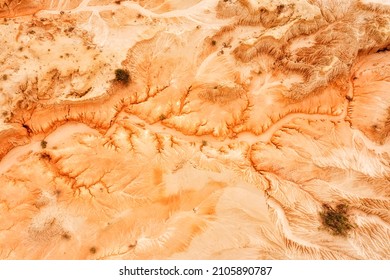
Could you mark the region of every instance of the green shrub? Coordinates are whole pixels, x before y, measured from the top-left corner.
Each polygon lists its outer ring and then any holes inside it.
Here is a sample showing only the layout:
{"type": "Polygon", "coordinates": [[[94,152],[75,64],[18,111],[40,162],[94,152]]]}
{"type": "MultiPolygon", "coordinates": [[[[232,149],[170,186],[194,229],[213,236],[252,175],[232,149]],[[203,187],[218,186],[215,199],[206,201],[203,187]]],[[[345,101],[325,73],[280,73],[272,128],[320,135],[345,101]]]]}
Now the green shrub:
{"type": "Polygon", "coordinates": [[[335,209],[327,204],[323,204],[323,211],[320,212],[320,216],[323,226],[333,234],[335,235],[346,236],[349,230],[351,230],[353,227],[348,217],[348,206],[345,204],[338,204],[335,209]]]}
{"type": "Polygon", "coordinates": [[[47,141],[43,140],[42,140],[40,144],[42,149],[45,149],[47,146],[47,141]]]}
{"type": "Polygon", "coordinates": [[[115,72],[115,80],[123,84],[128,84],[130,81],[130,75],[128,71],[129,70],[120,69],[116,69],[115,72]]]}

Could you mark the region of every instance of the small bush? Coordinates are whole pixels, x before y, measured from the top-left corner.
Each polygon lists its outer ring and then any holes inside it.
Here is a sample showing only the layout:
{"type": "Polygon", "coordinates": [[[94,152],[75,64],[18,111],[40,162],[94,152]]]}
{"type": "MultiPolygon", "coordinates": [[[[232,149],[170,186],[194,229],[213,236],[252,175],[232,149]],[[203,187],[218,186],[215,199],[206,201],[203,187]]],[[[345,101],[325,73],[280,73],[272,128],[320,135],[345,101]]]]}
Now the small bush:
{"type": "Polygon", "coordinates": [[[321,221],[324,227],[328,230],[335,235],[346,236],[349,230],[353,228],[353,227],[348,217],[348,206],[345,204],[338,204],[335,209],[327,204],[323,204],[323,210],[320,214],[321,221]]]}
{"type": "Polygon", "coordinates": [[[128,84],[130,80],[130,76],[128,71],[123,69],[116,69],[115,72],[115,79],[116,81],[124,84],[128,84]]]}
{"type": "Polygon", "coordinates": [[[162,113],[159,117],[159,118],[161,121],[166,119],[166,116],[163,114],[162,113]]]}
{"type": "Polygon", "coordinates": [[[69,240],[71,239],[71,237],[69,233],[63,233],[61,237],[64,239],[69,240]]]}
{"type": "Polygon", "coordinates": [[[47,146],[47,141],[43,140],[42,140],[40,144],[42,149],[45,149],[47,146]]]}

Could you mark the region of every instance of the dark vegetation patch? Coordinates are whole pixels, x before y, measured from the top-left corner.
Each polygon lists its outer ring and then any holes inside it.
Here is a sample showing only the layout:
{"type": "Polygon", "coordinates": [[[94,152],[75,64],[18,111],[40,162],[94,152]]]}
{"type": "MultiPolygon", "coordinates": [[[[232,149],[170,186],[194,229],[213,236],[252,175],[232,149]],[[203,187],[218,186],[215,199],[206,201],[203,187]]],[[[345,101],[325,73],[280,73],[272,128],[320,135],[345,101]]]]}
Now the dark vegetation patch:
{"type": "Polygon", "coordinates": [[[115,72],[115,81],[119,82],[126,85],[127,84],[130,82],[130,75],[128,71],[129,70],[121,69],[116,69],[115,72]]]}
{"type": "Polygon", "coordinates": [[[43,140],[42,140],[40,144],[42,149],[45,149],[47,146],[47,141],[43,140]]]}
{"type": "Polygon", "coordinates": [[[64,233],[61,235],[62,239],[69,240],[71,239],[71,235],[68,233],[64,233]]]}
{"type": "Polygon", "coordinates": [[[335,208],[327,204],[322,205],[323,209],[320,214],[321,221],[325,229],[326,229],[335,235],[342,236],[346,236],[347,234],[353,227],[349,219],[348,210],[348,205],[341,203],[336,206],[335,208]]]}
{"type": "Polygon", "coordinates": [[[91,254],[95,254],[97,251],[96,247],[91,247],[89,250],[89,251],[91,254]]]}

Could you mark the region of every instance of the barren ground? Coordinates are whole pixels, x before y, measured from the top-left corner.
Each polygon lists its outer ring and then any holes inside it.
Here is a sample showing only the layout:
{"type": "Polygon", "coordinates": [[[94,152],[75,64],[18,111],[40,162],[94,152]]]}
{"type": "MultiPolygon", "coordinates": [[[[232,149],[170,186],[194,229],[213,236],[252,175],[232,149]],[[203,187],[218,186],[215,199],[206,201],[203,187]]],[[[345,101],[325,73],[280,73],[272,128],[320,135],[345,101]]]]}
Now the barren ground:
{"type": "Polygon", "coordinates": [[[150,0],[128,1],[98,0],[0,0],[0,259],[390,259],[390,5],[389,1],[281,0],[150,0]],[[350,227],[339,235],[324,220],[325,209],[339,209],[348,219],[350,227]],[[128,83],[118,80],[115,69],[122,69],[130,75],[128,83]]]}

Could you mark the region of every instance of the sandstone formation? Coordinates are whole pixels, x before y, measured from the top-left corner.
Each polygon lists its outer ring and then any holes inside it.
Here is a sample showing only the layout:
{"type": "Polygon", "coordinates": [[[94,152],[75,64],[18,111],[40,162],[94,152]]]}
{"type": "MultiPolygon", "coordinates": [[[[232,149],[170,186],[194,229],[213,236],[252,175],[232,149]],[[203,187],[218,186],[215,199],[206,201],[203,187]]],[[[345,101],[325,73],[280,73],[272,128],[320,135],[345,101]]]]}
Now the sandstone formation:
{"type": "Polygon", "coordinates": [[[390,259],[390,5],[389,1],[337,0],[143,0],[135,1],[93,0],[0,0],[0,180],[0,259],[390,259]]]}

